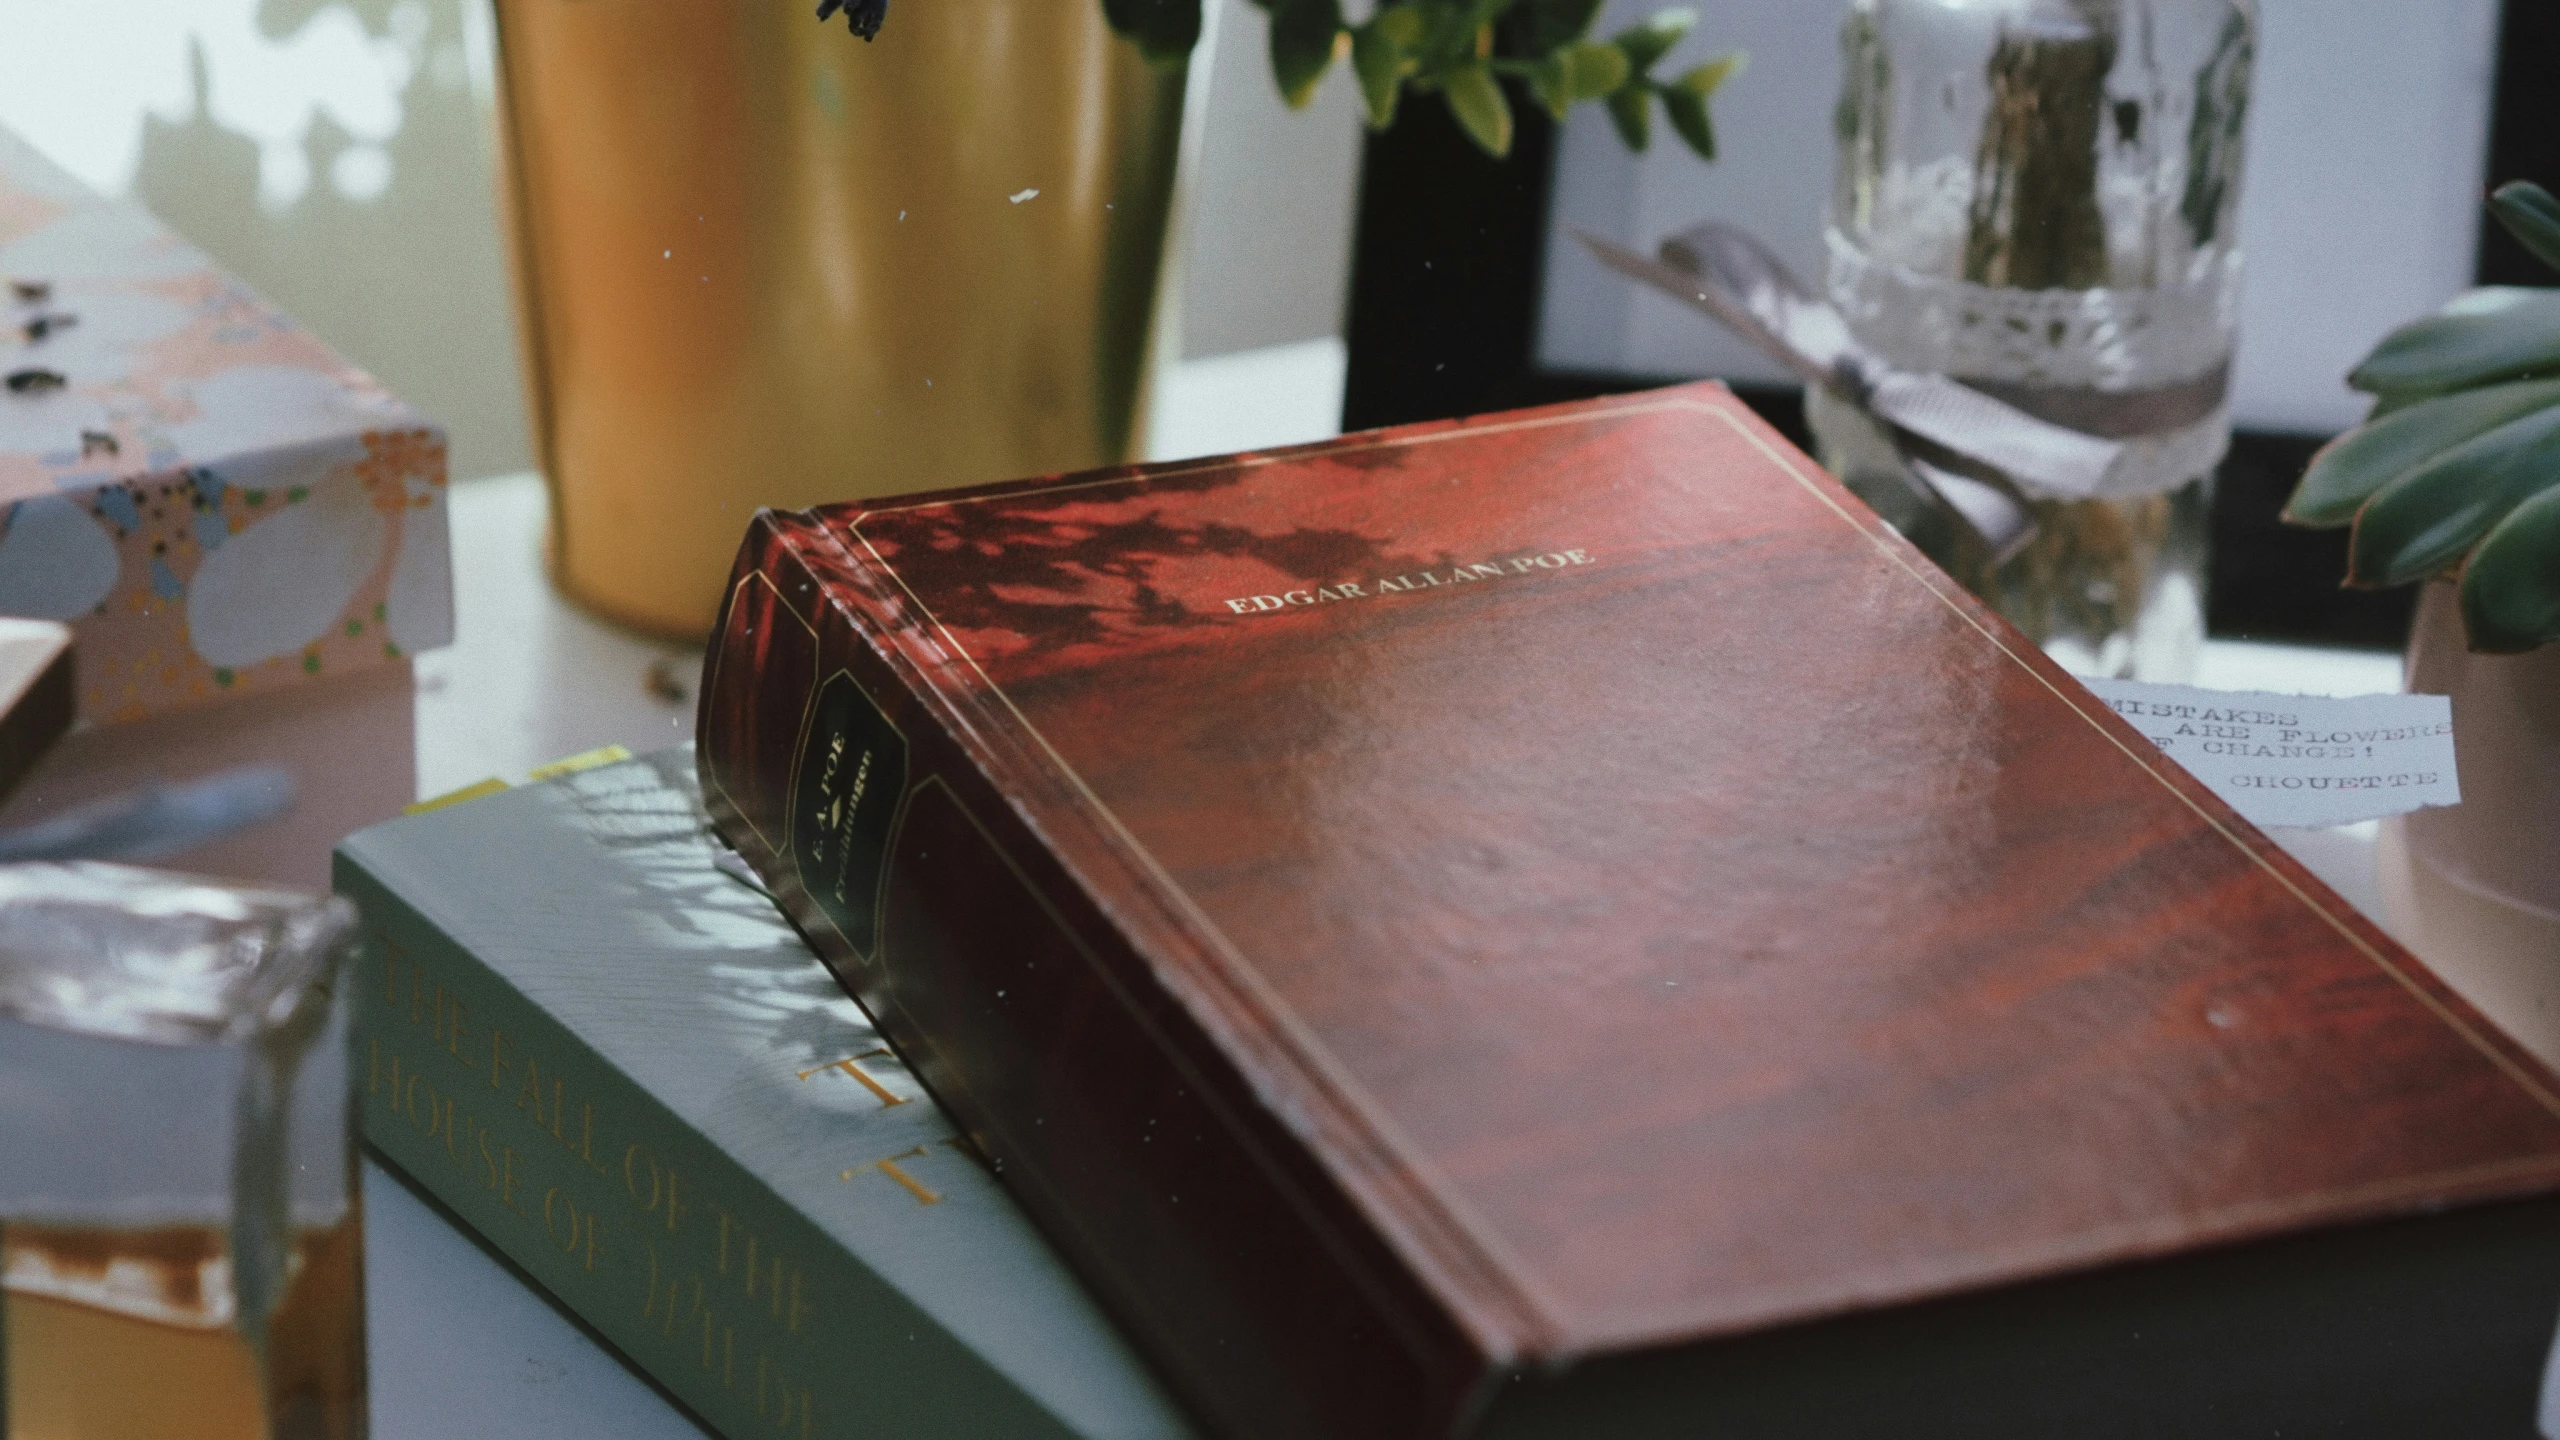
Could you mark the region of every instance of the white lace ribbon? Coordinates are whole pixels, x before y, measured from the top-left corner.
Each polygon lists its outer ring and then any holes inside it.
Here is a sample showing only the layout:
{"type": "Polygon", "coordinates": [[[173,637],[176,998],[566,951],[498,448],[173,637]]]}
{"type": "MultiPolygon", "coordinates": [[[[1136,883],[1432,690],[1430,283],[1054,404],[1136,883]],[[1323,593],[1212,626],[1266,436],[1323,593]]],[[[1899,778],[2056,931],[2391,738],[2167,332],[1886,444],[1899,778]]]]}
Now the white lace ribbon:
{"type": "MultiPolygon", "coordinates": [[[[2057,392],[2085,410],[2119,396],[2127,416],[2135,419],[2160,393],[2202,386],[2218,397],[2235,339],[2240,257],[2235,249],[2194,256],[2191,273],[2154,288],[2009,289],[1932,276],[1870,254],[1834,226],[1828,229],[1827,295],[1861,348],[1898,371],[1928,373],[1996,386],[2011,403],[2035,413],[2037,392],[2057,392]]],[[[2048,498],[2132,497],[2166,492],[2210,471],[2227,451],[2230,423],[2227,403],[2218,399],[2203,414],[2187,403],[2173,424],[2115,428],[2121,447],[2095,486],[2057,485],[2028,469],[2011,472],[2029,493],[2048,498]]]]}

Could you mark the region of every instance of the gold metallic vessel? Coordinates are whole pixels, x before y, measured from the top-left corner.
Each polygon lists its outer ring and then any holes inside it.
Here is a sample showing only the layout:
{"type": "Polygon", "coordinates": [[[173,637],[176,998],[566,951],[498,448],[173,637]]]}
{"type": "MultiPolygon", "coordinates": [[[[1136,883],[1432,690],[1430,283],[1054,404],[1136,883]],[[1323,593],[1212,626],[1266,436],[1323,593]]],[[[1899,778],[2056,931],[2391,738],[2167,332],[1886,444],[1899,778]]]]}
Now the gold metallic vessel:
{"type": "Polygon", "coordinates": [[[753,510],[900,493],[1116,462],[1133,456],[1175,170],[1184,82],[1108,32],[1098,0],[927,0],[901,5],[870,45],[789,0],[498,0],[511,222],[536,453],[553,493],[553,575],[572,597],[609,618],[670,637],[705,634],[739,538],[753,510]]]}

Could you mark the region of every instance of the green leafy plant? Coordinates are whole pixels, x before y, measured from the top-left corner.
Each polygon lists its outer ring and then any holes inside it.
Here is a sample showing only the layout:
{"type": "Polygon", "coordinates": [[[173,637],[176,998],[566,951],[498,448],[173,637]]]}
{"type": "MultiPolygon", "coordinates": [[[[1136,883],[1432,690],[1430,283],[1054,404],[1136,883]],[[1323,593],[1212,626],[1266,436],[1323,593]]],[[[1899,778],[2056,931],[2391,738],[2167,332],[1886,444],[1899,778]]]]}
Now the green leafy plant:
{"type": "MultiPolygon", "coordinates": [[[[1540,106],[1560,121],[1577,101],[1603,101],[1626,144],[1646,150],[1657,105],[1679,138],[1704,159],[1714,159],[1716,143],[1707,101],[1744,63],[1738,51],[1698,64],[1669,79],[1655,78],[1654,68],[1688,34],[1697,17],[1687,9],[1666,9],[1604,41],[1587,38],[1602,0],[1393,0],[1356,25],[1347,20],[1341,0],[1254,0],[1270,17],[1270,62],[1280,93],[1293,108],[1307,104],[1336,59],[1347,57],[1373,130],[1390,126],[1405,92],[1437,93],[1475,144],[1497,158],[1509,154],[1515,121],[1500,79],[1516,77],[1540,106]]],[[[1187,57],[1200,34],[1202,0],[1103,0],[1108,21],[1160,63],[1187,57]]]]}
{"type": "MultiPolygon", "coordinates": [[[[1359,84],[1371,129],[1390,126],[1405,90],[1439,94],[1467,134],[1492,157],[1505,157],[1513,140],[1513,115],[1500,78],[1519,78],[1540,106],[1561,122],[1576,101],[1603,101],[1624,141],[1637,152],[1648,148],[1652,113],[1657,102],[1680,138],[1703,159],[1714,159],[1716,144],[1707,101],[1745,62],[1741,52],[1727,53],[1663,81],[1651,70],[1691,30],[1697,16],[1688,9],[1667,9],[1603,42],[1586,38],[1603,0],[1389,0],[1358,25],[1347,21],[1341,0],[1251,0],[1270,16],[1270,55],[1276,85],[1292,108],[1306,106],[1335,59],[1347,57],[1359,84]]],[[[1101,0],[1108,23],[1158,65],[1185,61],[1201,37],[1203,0],[1101,0]]],[[[853,34],[870,41],[884,25],[888,0],[820,0],[816,13],[821,22],[843,13],[853,34]]]]}
{"type": "MultiPolygon", "coordinates": [[[[2316,528],[2352,525],[2347,585],[2373,589],[2458,572],[2460,606],[2471,648],[2488,653],[2523,652],[2560,637],[2560,290],[2493,287],[2468,292],[2441,311],[2393,330],[2349,375],[2349,385],[2376,397],[2366,422],[2319,450],[2286,507],[2287,520],[2316,528]]],[[[2507,231],[2543,262],[2560,269],[2560,203],[2538,185],[2513,181],[2491,195],[2490,210],[2507,231]]]]}

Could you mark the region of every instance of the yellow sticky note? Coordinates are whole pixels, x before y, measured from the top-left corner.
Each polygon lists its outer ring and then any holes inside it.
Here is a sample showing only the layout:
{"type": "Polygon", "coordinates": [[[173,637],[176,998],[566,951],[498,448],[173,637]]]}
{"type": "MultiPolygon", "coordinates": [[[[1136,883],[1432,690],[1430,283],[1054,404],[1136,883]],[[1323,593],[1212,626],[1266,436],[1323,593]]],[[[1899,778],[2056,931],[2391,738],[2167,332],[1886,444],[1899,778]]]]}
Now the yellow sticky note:
{"type": "MultiPolygon", "coordinates": [[[[631,759],[631,752],[619,744],[611,744],[548,763],[529,772],[528,779],[537,783],[631,759]]],[[[502,792],[511,787],[504,780],[492,777],[463,788],[425,799],[404,807],[403,815],[416,815],[502,792]]]]}
{"type": "Polygon", "coordinates": [[[419,801],[404,807],[401,814],[414,815],[425,813],[504,791],[510,788],[505,781],[492,777],[465,787],[419,801]]]}
{"type": "Polygon", "coordinates": [[[546,764],[529,772],[529,779],[536,781],[552,780],[567,775],[631,759],[632,753],[619,744],[610,744],[546,764]]]}

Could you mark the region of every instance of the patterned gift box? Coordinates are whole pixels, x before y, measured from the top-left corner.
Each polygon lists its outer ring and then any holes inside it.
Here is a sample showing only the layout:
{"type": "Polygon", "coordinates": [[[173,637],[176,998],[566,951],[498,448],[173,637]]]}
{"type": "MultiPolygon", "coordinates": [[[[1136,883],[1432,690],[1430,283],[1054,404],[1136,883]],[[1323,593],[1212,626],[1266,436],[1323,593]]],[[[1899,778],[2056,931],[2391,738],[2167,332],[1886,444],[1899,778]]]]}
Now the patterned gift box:
{"type": "Polygon", "coordinates": [[[70,621],[77,636],[80,716],[85,724],[124,721],[213,699],[297,686],[381,665],[449,642],[453,626],[443,433],[138,208],[97,197],[3,130],[0,134],[0,537],[0,614],[70,621]]]}

